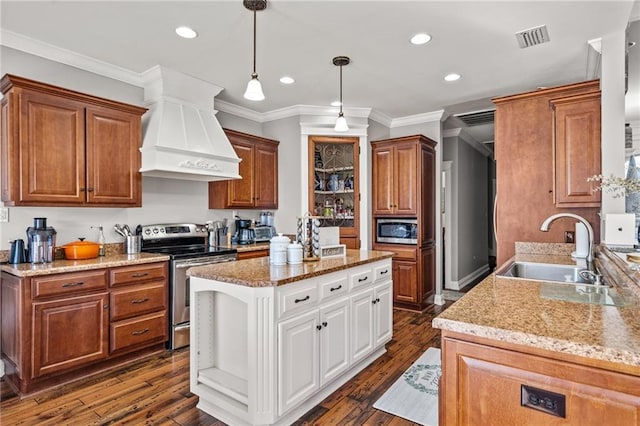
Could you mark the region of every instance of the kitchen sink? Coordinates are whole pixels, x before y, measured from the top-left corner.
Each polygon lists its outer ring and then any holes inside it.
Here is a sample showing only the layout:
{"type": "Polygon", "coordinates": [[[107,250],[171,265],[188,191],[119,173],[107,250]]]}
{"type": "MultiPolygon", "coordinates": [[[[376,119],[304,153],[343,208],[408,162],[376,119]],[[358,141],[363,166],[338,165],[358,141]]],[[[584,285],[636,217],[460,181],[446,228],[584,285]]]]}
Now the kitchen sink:
{"type": "Polygon", "coordinates": [[[576,265],[564,265],[517,261],[507,265],[496,273],[497,276],[525,280],[542,281],[540,288],[540,294],[542,298],[581,303],[616,306],[624,306],[628,304],[627,300],[613,287],[601,283],[597,285],[583,278],[579,273],[587,269],[576,265]]]}
{"type": "Polygon", "coordinates": [[[529,262],[516,261],[506,266],[496,273],[497,276],[513,278],[518,278],[530,280],[547,281],[576,284],[594,285],[591,281],[584,279],[579,273],[587,268],[574,265],[570,265],[552,264],[529,262]]]}

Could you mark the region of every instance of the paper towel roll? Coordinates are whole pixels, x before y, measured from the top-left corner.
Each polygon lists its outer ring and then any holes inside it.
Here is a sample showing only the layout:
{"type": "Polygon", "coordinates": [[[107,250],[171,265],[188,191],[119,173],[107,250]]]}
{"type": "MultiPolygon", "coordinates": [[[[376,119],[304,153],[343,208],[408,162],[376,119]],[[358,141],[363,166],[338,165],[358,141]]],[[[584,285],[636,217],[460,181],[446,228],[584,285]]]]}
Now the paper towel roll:
{"type": "Polygon", "coordinates": [[[575,222],[575,231],[576,251],[572,255],[573,257],[578,258],[586,258],[589,253],[589,240],[587,228],[584,224],[580,222],[575,222]]]}

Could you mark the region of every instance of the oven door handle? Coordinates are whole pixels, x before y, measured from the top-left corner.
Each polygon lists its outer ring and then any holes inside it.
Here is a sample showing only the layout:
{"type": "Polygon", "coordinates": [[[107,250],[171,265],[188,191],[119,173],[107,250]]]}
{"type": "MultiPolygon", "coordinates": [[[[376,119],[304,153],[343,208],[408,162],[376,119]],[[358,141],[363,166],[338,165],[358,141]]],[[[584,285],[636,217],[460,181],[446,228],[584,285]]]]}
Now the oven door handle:
{"type": "Polygon", "coordinates": [[[212,260],[197,262],[176,262],[175,264],[175,268],[180,269],[188,268],[192,267],[201,266],[231,261],[234,259],[229,259],[225,260],[212,260]]]}

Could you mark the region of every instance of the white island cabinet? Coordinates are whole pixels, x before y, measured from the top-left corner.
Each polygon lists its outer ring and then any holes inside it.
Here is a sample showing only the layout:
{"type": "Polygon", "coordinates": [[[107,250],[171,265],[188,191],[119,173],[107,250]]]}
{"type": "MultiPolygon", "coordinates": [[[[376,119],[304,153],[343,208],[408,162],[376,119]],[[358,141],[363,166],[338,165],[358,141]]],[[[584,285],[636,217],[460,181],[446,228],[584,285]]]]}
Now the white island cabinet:
{"type": "Polygon", "coordinates": [[[229,424],[266,425],[292,423],[386,351],[385,345],[392,338],[392,284],[391,253],[349,250],[345,258],[325,259],[300,265],[270,266],[268,258],[258,258],[194,268],[190,269],[191,329],[190,391],[199,396],[198,408],[229,424]]]}

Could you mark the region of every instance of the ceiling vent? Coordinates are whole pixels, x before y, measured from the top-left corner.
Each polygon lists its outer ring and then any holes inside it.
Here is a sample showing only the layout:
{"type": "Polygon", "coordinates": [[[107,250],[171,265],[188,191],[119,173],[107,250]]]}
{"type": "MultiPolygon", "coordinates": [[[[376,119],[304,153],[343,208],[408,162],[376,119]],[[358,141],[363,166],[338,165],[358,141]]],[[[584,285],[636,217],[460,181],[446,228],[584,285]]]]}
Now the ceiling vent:
{"type": "Polygon", "coordinates": [[[486,110],[484,111],[480,111],[469,113],[455,115],[455,117],[459,118],[465,125],[470,126],[475,126],[488,124],[492,124],[494,121],[495,110],[486,110]]]}
{"type": "Polygon", "coordinates": [[[545,43],[550,41],[548,31],[546,25],[541,26],[518,32],[515,34],[519,44],[520,48],[526,48],[540,44],[545,43]]]}

